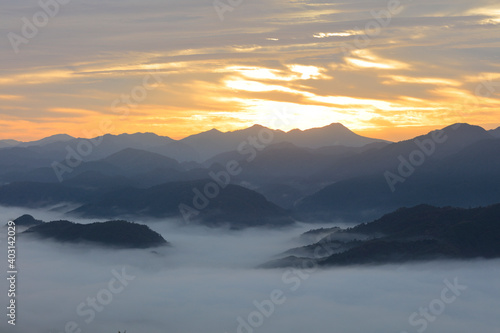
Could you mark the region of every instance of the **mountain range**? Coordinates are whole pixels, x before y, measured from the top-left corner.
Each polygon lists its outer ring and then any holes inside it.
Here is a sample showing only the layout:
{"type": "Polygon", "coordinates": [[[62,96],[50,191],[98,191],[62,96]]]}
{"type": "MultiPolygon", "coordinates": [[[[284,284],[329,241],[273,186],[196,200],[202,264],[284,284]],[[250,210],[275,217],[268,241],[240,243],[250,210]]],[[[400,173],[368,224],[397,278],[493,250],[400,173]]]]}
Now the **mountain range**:
{"type": "MultiPolygon", "coordinates": [[[[228,132],[222,132],[215,129],[190,136],[180,140],[175,140],[165,136],[159,136],[153,133],[141,133],[114,135],[108,134],[98,137],[88,139],[76,138],[64,134],[56,135],[40,140],[31,142],[21,142],[13,140],[0,140],[0,148],[28,148],[27,151],[33,151],[41,153],[50,159],[63,159],[67,153],[66,149],[68,145],[73,151],[78,151],[78,145],[83,139],[93,144],[92,153],[87,156],[82,156],[86,161],[99,160],[127,148],[134,148],[160,154],[175,159],[180,162],[193,161],[200,163],[220,153],[237,150],[238,146],[252,137],[257,138],[266,136],[266,141],[269,137],[273,143],[290,142],[300,147],[317,148],[334,145],[354,147],[358,147],[375,142],[384,142],[384,140],[373,139],[357,135],[338,122],[322,128],[315,128],[303,131],[297,129],[287,132],[279,130],[273,130],[259,125],[255,125],[245,129],[228,132]]],[[[16,150],[21,154],[22,150],[16,150]]]]}
{"type": "Polygon", "coordinates": [[[413,139],[391,144],[378,150],[373,150],[339,161],[323,172],[316,175],[316,179],[331,182],[327,186],[310,196],[304,198],[296,204],[296,217],[303,220],[360,219],[368,220],[379,217],[399,207],[426,204],[444,206],[448,205],[462,207],[488,205],[500,202],[500,141],[482,128],[466,124],[455,124],[438,131],[443,142],[435,142],[433,138],[437,132],[433,132],[413,139]]]}
{"type": "Polygon", "coordinates": [[[409,140],[394,143],[359,136],[340,124],[332,124],[322,128],[285,132],[256,125],[243,130],[223,133],[217,130],[211,130],[178,141],[148,133],[109,135],[91,139],[77,139],[62,134],[30,143],[1,141],[0,145],[11,145],[0,150],[0,205],[42,207],[64,202],[79,205],[70,213],[93,217],[112,218],[123,217],[186,218],[181,207],[190,207],[189,220],[211,226],[226,226],[237,229],[256,226],[281,226],[293,224],[294,220],[310,222],[326,222],[339,221],[357,223],[370,221],[401,207],[425,204],[437,206],[478,207],[500,202],[500,128],[489,131],[470,124],[455,124],[409,140]],[[217,194],[211,200],[203,193],[206,186],[217,194]],[[203,209],[194,208],[194,199],[203,209]],[[85,146],[89,153],[78,157],[78,152],[86,152],[85,146]]]}
{"type": "Polygon", "coordinates": [[[265,268],[310,265],[313,260],[318,266],[335,266],[398,263],[442,259],[451,259],[496,258],[500,257],[500,244],[497,240],[500,236],[500,203],[492,206],[469,209],[446,207],[435,207],[427,205],[420,205],[410,208],[401,208],[370,223],[361,224],[352,228],[327,230],[323,229],[307,232],[319,236],[317,242],[300,248],[292,249],[282,254],[282,258],[267,263],[261,266],[265,268]]]}
{"type": "Polygon", "coordinates": [[[162,236],[145,225],[118,220],[103,222],[97,222],[89,224],[80,224],[64,220],[45,222],[35,219],[29,215],[24,215],[13,221],[18,225],[32,226],[22,233],[22,235],[29,235],[44,239],[51,239],[58,242],[67,243],[89,243],[96,244],[100,246],[120,248],[142,248],[140,249],[170,245],[162,236]]]}

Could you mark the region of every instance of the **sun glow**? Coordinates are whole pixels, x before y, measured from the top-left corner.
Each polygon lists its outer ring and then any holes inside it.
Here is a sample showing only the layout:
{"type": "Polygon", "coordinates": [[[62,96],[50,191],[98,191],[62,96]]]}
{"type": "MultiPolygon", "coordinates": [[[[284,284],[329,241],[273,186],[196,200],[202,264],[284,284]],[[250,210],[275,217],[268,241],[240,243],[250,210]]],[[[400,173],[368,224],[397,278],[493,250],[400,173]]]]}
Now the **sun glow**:
{"type": "MultiPolygon", "coordinates": [[[[109,13],[117,18],[98,24],[126,23],[122,29],[98,29],[103,40],[90,38],[87,12],[79,13],[86,21],[59,20],[27,45],[20,45],[22,53],[16,55],[8,47],[0,50],[3,63],[0,73],[0,138],[19,139],[47,136],[62,132],[78,137],[96,128],[103,119],[113,121],[113,133],[148,131],[179,138],[213,128],[231,130],[251,125],[273,110],[290,109],[296,119],[282,129],[316,127],[339,121],[352,129],[375,128],[427,128],[458,121],[498,128],[498,109],[500,105],[500,68],[497,57],[500,4],[466,1],[458,6],[451,1],[434,5],[422,4],[406,7],[402,15],[371,37],[365,31],[366,18],[373,19],[363,6],[326,2],[314,3],[300,1],[269,3],[269,10],[263,11],[254,6],[238,6],[225,13],[227,20],[220,25],[215,12],[212,17],[206,15],[206,5],[174,5],[178,18],[166,20],[154,5],[137,14],[137,19],[128,21],[123,12],[109,13]],[[154,72],[161,78],[161,84],[144,92],[144,77],[154,72]],[[119,103],[130,111],[125,119],[110,107],[117,99],[124,100],[132,101],[119,103]],[[141,98],[130,98],[132,92],[141,98]]],[[[19,31],[19,19],[12,18],[5,21],[6,31],[19,31]]],[[[11,1],[4,5],[13,13],[22,11],[20,2],[11,1]]],[[[167,6],[166,2],[158,1],[158,7],[167,6]]]]}
{"type": "Polygon", "coordinates": [[[348,31],[336,32],[329,33],[321,32],[313,35],[314,38],[319,38],[338,37],[347,37],[360,34],[361,32],[362,31],[354,30],[346,30],[348,31]]]}

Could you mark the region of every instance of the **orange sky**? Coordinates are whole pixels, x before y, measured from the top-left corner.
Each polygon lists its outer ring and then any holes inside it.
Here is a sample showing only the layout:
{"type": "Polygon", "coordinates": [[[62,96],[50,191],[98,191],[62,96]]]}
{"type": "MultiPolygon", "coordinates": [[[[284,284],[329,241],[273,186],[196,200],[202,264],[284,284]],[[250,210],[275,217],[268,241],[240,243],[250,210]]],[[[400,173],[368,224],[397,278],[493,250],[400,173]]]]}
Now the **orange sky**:
{"type": "MultiPolygon", "coordinates": [[[[500,77],[498,59],[500,28],[500,5],[485,0],[475,1],[447,0],[437,5],[431,2],[405,2],[390,15],[390,22],[384,22],[374,14],[387,9],[387,1],[318,3],[306,1],[265,1],[245,2],[220,16],[208,2],[193,0],[182,3],[170,1],[149,0],[144,8],[137,2],[109,5],[98,2],[91,8],[72,2],[26,43],[15,45],[7,38],[3,39],[0,49],[3,67],[0,71],[0,139],[33,140],[59,133],[65,133],[77,137],[89,137],[109,133],[153,132],[177,139],[213,128],[225,131],[248,127],[255,124],[286,130],[319,127],[338,121],[358,134],[395,141],[406,139],[458,122],[466,122],[490,129],[499,127],[500,77]]],[[[41,9],[24,7],[15,2],[7,4],[5,9],[20,15],[10,15],[5,23],[11,33],[22,35],[22,16],[30,17],[41,9]]]]}

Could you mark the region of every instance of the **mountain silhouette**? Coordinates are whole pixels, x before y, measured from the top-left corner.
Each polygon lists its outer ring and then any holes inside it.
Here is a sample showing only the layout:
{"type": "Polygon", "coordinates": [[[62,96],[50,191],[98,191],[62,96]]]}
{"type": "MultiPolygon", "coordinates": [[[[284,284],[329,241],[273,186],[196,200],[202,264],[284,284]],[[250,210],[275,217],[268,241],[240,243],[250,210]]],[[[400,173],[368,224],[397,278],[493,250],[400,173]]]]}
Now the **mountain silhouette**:
{"type": "Polygon", "coordinates": [[[422,203],[434,205],[447,205],[463,207],[493,204],[500,201],[500,174],[498,173],[500,140],[493,138],[485,129],[463,124],[445,127],[441,133],[449,138],[441,143],[435,144],[434,153],[427,155],[421,154],[425,159],[421,165],[415,166],[411,165],[411,175],[400,176],[402,157],[406,162],[404,170],[408,169],[409,157],[416,151],[421,151],[416,142],[430,142],[433,133],[411,140],[392,144],[378,150],[369,151],[341,161],[328,170],[313,177],[318,180],[328,180],[336,182],[299,201],[295,208],[297,219],[316,220],[325,221],[339,218],[356,221],[360,220],[364,221],[379,217],[399,207],[416,205],[422,203]],[[386,178],[388,171],[402,179],[391,189],[386,178]]]}
{"type": "Polygon", "coordinates": [[[38,220],[33,217],[33,216],[26,214],[25,214],[13,220],[14,223],[15,221],[15,224],[18,228],[18,226],[29,227],[42,224],[44,223],[44,221],[38,220]]]}
{"type": "Polygon", "coordinates": [[[257,226],[282,226],[294,223],[285,210],[266,200],[262,195],[240,186],[228,185],[212,200],[203,195],[203,188],[212,181],[208,180],[188,182],[174,182],[156,186],[146,189],[127,188],[103,194],[94,198],[70,213],[86,217],[94,217],[105,218],[121,216],[129,217],[146,216],[158,218],[173,218],[180,219],[184,217],[179,205],[183,204],[198,212],[194,215],[188,214],[189,218],[185,223],[198,223],[210,226],[227,226],[234,229],[239,229],[257,226]],[[196,193],[201,193],[203,198],[199,198],[199,202],[206,202],[207,206],[201,209],[196,207],[193,201],[197,197],[196,193]]]}
{"type": "Polygon", "coordinates": [[[500,140],[493,135],[499,130],[487,131],[480,127],[467,124],[455,124],[409,140],[393,143],[358,136],[340,124],[332,124],[322,128],[289,131],[271,130],[259,125],[226,133],[213,129],[178,141],[150,133],[110,135],[92,139],[73,139],[49,142],[53,139],[69,139],[58,135],[39,146],[0,148],[0,204],[13,206],[40,207],[63,203],[79,204],[83,215],[116,218],[115,214],[180,218],[178,205],[192,201],[194,188],[203,188],[210,180],[210,175],[224,173],[229,165],[236,163],[241,171],[230,177],[230,190],[224,191],[210,202],[211,206],[193,217],[194,222],[214,226],[226,224],[235,228],[251,226],[291,224],[290,216],[297,220],[329,222],[339,220],[356,223],[376,219],[400,207],[427,204],[439,206],[474,207],[500,203],[500,140]],[[75,150],[82,140],[99,143],[83,162],[66,173],[60,182],[52,167],[54,162],[65,164],[68,147],[75,150]],[[174,151],[184,157],[178,160],[167,154],[174,151]],[[242,207],[242,212],[236,212],[229,203],[242,207]],[[256,214],[251,214],[250,203],[255,204],[256,214]],[[245,196],[252,198],[245,207],[245,196]],[[141,199],[146,194],[150,203],[141,199]],[[132,198],[124,199],[124,192],[132,198]],[[194,157],[189,161],[183,159],[189,156],[194,157]],[[230,191],[234,197],[223,194],[230,191]],[[243,144],[243,151],[237,149],[243,144]],[[175,194],[172,189],[181,190],[175,194]],[[260,142],[263,137],[267,143],[260,142]]]}
{"type": "Polygon", "coordinates": [[[48,238],[59,242],[70,243],[77,243],[86,242],[108,247],[131,248],[148,248],[168,245],[169,243],[159,234],[153,231],[147,226],[120,220],[87,224],[79,224],[69,221],[61,220],[44,223],[34,226],[23,232],[23,234],[34,235],[41,238],[48,238]]]}
{"type": "Polygon", "coordinates": [[[272,130],[260,125],[255,125],[246,129],[223,133],[217,130],[212,130],[185,138],[181,142],[185,143],[197,150],[200,154],[200,162],[222,153],[230,151],[236,151],[241,144],[248,142],[250,137],[258,139],[261,145],[266,146],[273,144],[284,142],[289,142],[299,147],[312,148],[317,148],[335,145],[353,147],[357,147],[376,142],[384,142],[383,140],[373,139],[358,135],[351,131],[341,124],[336,123],[320,128],[315,128],[303,131],[297,129],[286,132],[279,130],[272,130]]]}
{"type": "Polygon", "coordinates": [[[497,138],[500,138],[500,127],[496,128],[498,129],[490,130],[489,132],[491,135],[497,138]]]}
{"type": "Polygon", "coordinates": [[[381,218],[372,222],[362,224],[352,228],[340,230],[335,229],[325,236],[325,229],[313,230],[323,236],[319,241],[307,246],[288,251],[283,255],[292,254],[265,264],[261,267],[273,267],[302,266],[308,261],[314,260],[319,266],[336,266],[397,263],[441,259],[455,259],[496,258],[500,257],[500,244],[497,239],[500,235],[500,203],[492,206],[470,209],[447,207],[435,207],[427,205],[420,205],[410,208],[402,208],[385,215],[381,218]]]}

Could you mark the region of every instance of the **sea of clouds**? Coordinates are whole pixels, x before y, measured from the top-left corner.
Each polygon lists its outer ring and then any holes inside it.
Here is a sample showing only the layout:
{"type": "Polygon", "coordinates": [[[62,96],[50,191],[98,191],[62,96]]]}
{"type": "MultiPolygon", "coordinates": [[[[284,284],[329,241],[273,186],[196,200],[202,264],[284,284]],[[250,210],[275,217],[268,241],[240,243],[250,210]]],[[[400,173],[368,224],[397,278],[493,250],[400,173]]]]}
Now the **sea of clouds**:
{"type": "MultiPolygon", "coordinates": [[[[500,260],[454,261],[368,267],[293,270],[289,269],[264,270],[255,268],[287,249],[303,245],[297,236],[312,227],[303,225],[287,229],[232,231],[180,225],[174,221],[136,221],[146,223],[170,242],[173,246],[150,250],[122,250],[101,248],[87,245],[59,244],[49,240],[39,240],[21,235],[17,239],[17,311],[16,326],[9,325],[5,314],[0,322],[0,331],[7,333],[36,333],[63,332],[114,333],[125,330],[129,333],[254,333],[269,333],[338,332],[342,333],[433,332],[445,333],[470,332],[495,333],[500,325],[500,260]]],[[[64,218],[60,212],[0,207],[2,224],[25,213],[46,221],[64,218]]],[[[0,283],[0,298],[7,300],[8,282],[4,277],[0,283]]],[[[3,262],[7,262],[5,237],[6,229],[2,227],[2,244],[3,262]]],[[[2,277],[7,265],[2,264],[2,277]]],[[[83,224],[92,220],[77,220],[83,224]]],[[[3,302],[5,313],[8,301],[3,302]]]]}

